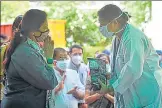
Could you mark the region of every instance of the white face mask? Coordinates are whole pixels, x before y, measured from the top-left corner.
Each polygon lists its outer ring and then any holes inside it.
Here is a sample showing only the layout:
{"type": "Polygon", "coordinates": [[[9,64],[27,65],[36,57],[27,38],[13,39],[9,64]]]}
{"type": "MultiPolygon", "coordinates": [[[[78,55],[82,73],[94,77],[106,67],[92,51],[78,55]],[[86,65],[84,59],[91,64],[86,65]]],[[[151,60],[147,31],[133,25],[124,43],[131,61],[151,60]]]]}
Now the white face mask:
{"type": "Polygon", "coordinates": [[[110,72],[111,70],[110,64],[106,64],[106,68],[107,72],[110,72]]]}
{"type": "Polygon", "coordinates": [[[71,56],[73,57],[71,58],[73,63],[76,65],[80,65],[82,61],[82,56],[76,55],[75,56],[71,56]]]}
{"type": "Polygon", "coordinates": [[[66,70],[68,66],[68,62],[69,64],[68,60],[60,60],[62,61],[57,61],[56,65],[60,70],[65,71],[66,71],[66,70]]]}

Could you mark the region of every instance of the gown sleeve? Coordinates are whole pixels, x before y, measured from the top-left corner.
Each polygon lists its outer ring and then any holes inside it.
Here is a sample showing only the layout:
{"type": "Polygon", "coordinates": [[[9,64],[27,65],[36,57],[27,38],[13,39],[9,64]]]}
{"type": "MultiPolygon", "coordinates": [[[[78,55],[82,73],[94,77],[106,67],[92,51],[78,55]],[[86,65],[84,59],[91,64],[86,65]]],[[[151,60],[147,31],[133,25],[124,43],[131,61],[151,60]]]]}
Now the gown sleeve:
{"type": "Polygon", "coordinates": [[[138,41],[133,39],[131,40],[125,45],[126,51],[126,55],[124,55],[126,59],[126,62],[122,69],[118,78],[112,85],[115,90],[116,91],[122,94],[142,75],[144,62],[145,55],[144,52],[144,43],[142,39],[138,40],[138,41]]]}

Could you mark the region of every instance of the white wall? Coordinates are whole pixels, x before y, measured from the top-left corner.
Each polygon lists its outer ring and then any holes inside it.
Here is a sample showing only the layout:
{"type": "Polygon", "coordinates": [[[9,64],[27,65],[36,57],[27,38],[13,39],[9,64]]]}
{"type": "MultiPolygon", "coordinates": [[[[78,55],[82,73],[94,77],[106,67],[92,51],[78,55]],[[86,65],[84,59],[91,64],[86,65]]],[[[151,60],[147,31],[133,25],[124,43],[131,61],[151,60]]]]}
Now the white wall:
{"type": "Polygon", "coordinates": [[[152,22],[151,20],[150,24],[148,24],[145,30],[146,35],[151,38],[153,46],[156,48],[154,49],[162,49],[162,1],[152,1],[152,22]]]}

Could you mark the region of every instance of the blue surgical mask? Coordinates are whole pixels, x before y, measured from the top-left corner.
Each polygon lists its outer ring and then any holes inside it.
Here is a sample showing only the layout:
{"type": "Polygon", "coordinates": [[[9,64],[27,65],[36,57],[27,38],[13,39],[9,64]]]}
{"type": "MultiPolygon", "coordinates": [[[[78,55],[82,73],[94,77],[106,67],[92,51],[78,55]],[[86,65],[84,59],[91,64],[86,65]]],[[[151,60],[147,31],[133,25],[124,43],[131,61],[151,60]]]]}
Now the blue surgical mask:
{"type": "Polygon", "coordinates": [[[104,26],[103,26],[99,28],[102,35],[106,37],[106,38],[111,37],[115,34],[114,33],[109,31],[107,25],[106,25],[104,26]]]}
{"type": "MultiPolygon", "coordinates": [[[[108,25],[112,22],[108,23],[107,25],[103,26],[102,25],[99,29],[102,35],[106,37],[106,38],[114,36],[117,32],[118,33],[123,30],[124,27],[120,30],[116,32],[112,32],[108,29],[108,25]]],[[[121,16],[123,13],[116,18],[111,21],[116,20],[116,22],[118,18],[121,17],[121,16]]]]}
{"type": "Polygon", "coordinates": [[[66,70],[68,66],[68,62],[69,64],[68,60],[59,60],[61,61],[57,61],[56,65],[60,70],[65,71],[66,71],[66,70]]]}

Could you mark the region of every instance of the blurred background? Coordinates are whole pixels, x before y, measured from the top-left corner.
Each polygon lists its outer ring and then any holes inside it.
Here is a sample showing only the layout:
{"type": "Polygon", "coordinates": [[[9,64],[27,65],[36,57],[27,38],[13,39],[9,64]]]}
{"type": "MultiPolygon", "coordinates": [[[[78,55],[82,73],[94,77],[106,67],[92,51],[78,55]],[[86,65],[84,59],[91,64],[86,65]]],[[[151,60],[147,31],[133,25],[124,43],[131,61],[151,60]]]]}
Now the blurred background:
{"type": "Polygon", "coordinates": [[[87,56],[88,57],[93,56],[96,51],[101,51],[105,49],[110,49],[111,45],[111,40],[113,39],[107,39],[103,37],[100,33],[98,27],[99,23],[98,25],[97,11],[105,5],[108,4],[112,3],[118,5],[122,10],[127,12],[132,16],[130,20],[130,23],[142,30],[149,37],[152,42],[155,49],[162,49],[162,35],[160,31],[162,30],[162,11],[161,13],[162,7],[162,1],[1,1],[1,33],[7,34],[8,36],[12,36],[9,29],[15,18],[17,16],[21,14],[23,15],[27,10],[34,8],[43,10],[47,12],[49,21],[49,26],[51,31],[52,39],[53,39],[55,43],[55,47],[62,47],[67,48],[72,45],[77,43],[83,46],[85,51],[84,52],[84,57],[85,61],[87,56]]]}

